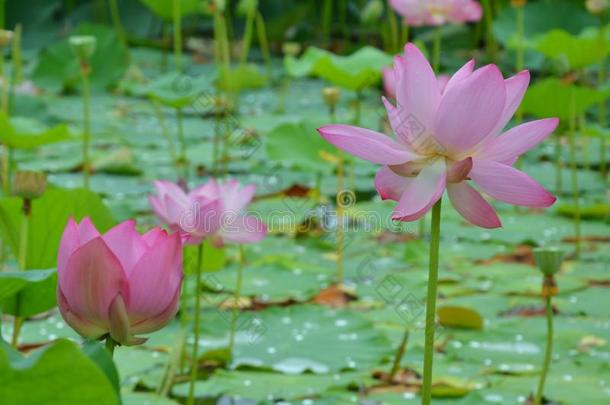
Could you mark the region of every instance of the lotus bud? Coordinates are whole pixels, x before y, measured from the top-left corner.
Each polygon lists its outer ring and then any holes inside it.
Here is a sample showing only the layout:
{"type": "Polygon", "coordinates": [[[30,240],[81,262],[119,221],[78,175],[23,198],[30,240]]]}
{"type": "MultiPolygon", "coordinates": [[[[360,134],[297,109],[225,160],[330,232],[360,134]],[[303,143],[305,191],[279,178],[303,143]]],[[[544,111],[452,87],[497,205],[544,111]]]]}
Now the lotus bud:
{"type": "Polygon", "coordinates": [[[365,23],[371,23],[379,20],[383,14],[384,10],[384,6],[382,0],[370,0],[365,6],[362,11],[361,16],[361,21],[365,23]]]}
{"type": "Polygon", "coordinates": [[[608,0],[587,0],[586,3],[586,7],[589,12],[593,14],[601,14],[607,10],[610,3],[608,0]]]}
{"type": "Polygon", "coordinates": [[[101,339],[109,336],[120,345],[142,344],[146,339],[135,335],[150,333],[162,328],[173,318],[178,309],[182,277],[182,245],[180,235],[176,233],[170,235],[159,228],[155,228],[142,235],[135,230],[135,222],[131,220],[121,223],[102,235],[97,230],[88,217],[77,223],[70,218],[61,239],[58,254],[58,278],[57,299],[60,311],[64,319],[76,332],[88,339],[101,339]]]}
{"type": "Polygon", "coordinates": [[[23,199],[31,200],[42,196],[45,192],[47,183],[46,179],[47,177],[45,173],[32,171],[19,171],[15,173],[13,181],[12,190],[14,195],[23,199]]]}
{"type": "Polygon", "coordinates": [[[335,107],[339,100],[341,96],[341,92],[339,88],[335,87],[325,87],[322,91],[322,95],[325,103],[330,107],[335,107]]]}
{"type": "Polygon", "coordinates": [[[284,42],[282,46],[282,51],[284,55],[289,56],[295,57],[300,53],[302,48],[300,44],[296,42],[284,42]]]}
{"type": "Polygon", "coordinates": [[[13,36],[13,31],[7,30],[0,30],[0,47],[4,48],[10,46],[12,42],[13,36]]]}
{"type": "Polygon", "coordinates": [[[558,248],[554,247],[544,247],[542,248],[537,248],[533,250],[535,261],[538,267],[544,275],[550,276],[554,276],[560,269],[565,253],[564,251],[558,248]]]}
{"type": "Polygon", "coordinates": [[[96,43],[96,38],[93,36],[71,36],[69,39],[69,43],[75,55],[82,61],[89,61],[91,57],[95,51],[96,43]]]}

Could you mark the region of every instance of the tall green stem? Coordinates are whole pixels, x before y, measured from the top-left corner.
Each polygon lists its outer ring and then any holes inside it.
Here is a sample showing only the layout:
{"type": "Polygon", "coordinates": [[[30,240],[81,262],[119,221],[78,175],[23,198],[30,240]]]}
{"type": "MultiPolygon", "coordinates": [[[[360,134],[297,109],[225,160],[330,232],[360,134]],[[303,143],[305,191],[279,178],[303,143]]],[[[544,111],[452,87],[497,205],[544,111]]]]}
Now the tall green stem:
{"type": "Polygon", "coordinates": [[[109,6],[112,20],[116,34],[119,39],[124,46],[126,50],[128,58],[130,59],[130,56],[128,43],[126,33],[123,27],[121,22],[120,13],[117,0],[109,0],[109,6]]]}
{"type": "Polygon", "coordinates": [[[339,159],[337,170],[337,182],[336,211],[336,255],[337,265],[336,282],[339,287],[342,287],[344,279],[344,241],[345,237],[344,224],[344,204],[342,200],[342,195],[345,185],[345,176],[344,163],[343,159],[339,159]]]}
{"type": "Polygon", "coordinates": [[[322,42],[325,47],[330,44],[331,25],[332,19],[332,10],[333,0],[324,0],[322,12],[322,42]]]}
{"type": "MultiPolygon", "coordinates": [[[[516,60],[516,71],[519,72],[524,69],[524,60],[525,36],[524,32],[525,28],[524,17],[524,6],[516,6],[517,19],[516,24],[517,37],[516,60]]],[[[523,114],[522,110],[519,106],[516,113],[516,118],[518,123],[522,122],[523,114]]]]}
{"type": "Polygon", "coordinates": [[[180,74],[182,71],[182,40],[181,17],[181,0],[173,0],[173,31],[174,51],[176,71],[180,74]]]}
{"type": "Polygon", "coordinates": [[[237,269],[237,273],[235,289],[234,294],[234,302],[233,306],[231,322],[230,326],[229,347],[229,352],[231,355],[233,354],[234,344],[240,307],[239,308],[239,304],[241,297],[241,292],[243,280],[243,271],[245,255],[243,245],[239,245],[239,260],[237,269]]]}
{"type": "Polygon", "coordinates": [[[433,364],[436,306],[439,257],[440,231],[440,219],[442,198],[437,201],[433,207],[432,214],[429,259],[429,268],[427,292],[426,307],[425,332],[425,343],[422,392],[422,405],[429,405],[431,402],[431,392],[433,364]]]}
{"type": "Polygon", "coordinates": [[[390,52],[395,53],[399,51],[400,41],[398,29],[397,18],[391,7],[387,7],[387,14],[388,24],[390,32],[390,52]]]}
{"type": "Polygon", "coordinates": [[[83,148],[82,152],[83,158],[83,184],[85,189],[89,189],[89,181],[91,172],[90,155],[89,151],[90,147],[90,89],[89,82],[90,66],[88,61],[81,61],[82,90],[83,104],[83,148]]]}
{"type": "Polygon", "coordinates": [[[179,159],[174,142],[170,134],[166,124],[164,115],[158,102],[152,99],[152,104],[154,108],[154,113],[158,120],[162,135],[166,140],[168,144],[169,153],[173,164],[176,165],[179,163],[179,159]]]}
{"type": "Polygon", "coordinates": [[[193,326],[194,330],[194,339],[191,360],[191,367],[189,393],[187,403],[189,405],[194,404],[194,390],[198,369],[198,355],[200,331],[201,293],[203,256],[204,252],[204,243],[202,242],[198,250],[196,270],[196,286],[195,293],[194,322],[193,326]]]}
{"type": "Polygon", "coordinates": [[[553,344],[553,314],[552,299],[550,295],[545,298],[546,302],[546,308],[547,330],[545,355],[534,404],[537,405],[541,405],[542,403],[543,394],[545,383],[549,368],[552,356],[553,344]]]}
{"type": "Polygon", "coordinates": [[[576,122],[577,118],[576,113],[576,97],[575,84],[571,85],[570,98],[570,109],[569,132],[570,156],[570,165],[573,201],[575,209],[574,216],[575,240],[575,254],[577,258],[581,250],[581,226],[580,222],[581,218],[580,207],[579,193],[576,150],[576,122]]]}
{"type": "Polygon", "coordinates": [[[21,51],[22,24],[16,24],[13,36],[12,47],[12,57],[13,75],[13,79],[12,84],[15,85],[19,84],[23,82],[23,64],[21,51]]]}
{"type": "Polygon", "coordinates": [[[363,97],[362,90],[357,90],[356,93],[356,97],[354,103],[354,109],[355,109],[353,121],[354,125],[359,125],[361,120],[362,108],[362,101],[363,97]]]}
{"type": "Polygon", "coordinates": [[[559,135],[555,135],[555,146],[554,150],[555,156],[555,167],[556,179],[555,177],[556,182],[555,191],[557,195],[560,195],[562,191],[563,175],[562,151],[561,138],[559,135]]]}
{"type": "Polygon", "coordinates": [[[491,4],[491,0],[482,0],[483,9],[484,15],[485,27],[486,43],[486,47],[487,55],[492,63],[495,63],[497,56],[497,45],[493,33],[492,29],[493,23],[493,8],[491,4]]]}
{"type": "Polygon", "coordinates": [[[117,343],[109,334],[106,339],[105,346],[111,357],[113,357],[115,348],[117,345],[117,343]]]}
{"type": "Polygon", "coordinates": [[[251,45],[253,33],[254,23],[254,18],[255,10],[248,10],[246,17],[246,23],[243,36],[242,43],[242,50],[240,60],[240,65],[245,65],[247,61],[251,45]]]}
{"type": "Polygon", "coordinates": [[[401,342],[394,357],[394,361],[388,378],[388,382],[392,383],[397,373],[400,368],[400,364],[405,352],[409,337],[410,332],[408,326],[405,329],[401,342]]]}
{"type": "Polygon", "coordinates": [[[183,125],[183,115],[182,108],[176,108],[176,119],[177,125],[178,139],[180,143],[180,148],[179,163],[183,170],[184,179],[186,180],[188,177],[187,150],[187,146],[186,139],[184,134],[183,125]]]}
{"type": "MultiPolygon", "coordinates": [[[[606,139],[603,134],[600,138],[600,169],[602,177],[605,182],[607,171],[606,144],[606,139]]],[[[606,120],[606,100],[601,100],[598,105],[598,122],[601,128],[607,127],[608,124],[606,120]]],[[[598,72],[598,76],[597,80],[598,86],[602,86],[605,82],[606,78],[606,58],[603,58],[600,62],[600,66],[598,72]]],[[[600,41],[601,45],[605,44],[606,38],[606,27],[602,20],[600,30],[600,41]]]]}
{"type": "Polygon", "coordinates": [[[433,68],[435,73],[439,73],[441,53],[442,34],[440,26],[434,28],[433,51],[433,68]]]}
{"type": "Polygon", "coordinates": [[[267,31],[265,22],[263,17],[259,10],[256,13],[256,27],[257,31],[258,41],[265,63],[269,78],[272,74],[272,61],[270,48],[269,43],[267,37],[267,31]]]}
{"type": "MultiPolygon", "coordinates": [[[[31,200],[27,199],[23,199],[23,206],[22,210],[23,214],[21,222],[18,260],[19,270],[25,272],[27,263],[27,253],[29,232],[29,222],[31,211],[31,200]]],[[[13,331],[11,343],[13,347],[17,348],[20,331],[24,319],[19,315],[20,311],[20,295],[17,293],[16,300],[16,314],[14,320],[13,331]]]]}

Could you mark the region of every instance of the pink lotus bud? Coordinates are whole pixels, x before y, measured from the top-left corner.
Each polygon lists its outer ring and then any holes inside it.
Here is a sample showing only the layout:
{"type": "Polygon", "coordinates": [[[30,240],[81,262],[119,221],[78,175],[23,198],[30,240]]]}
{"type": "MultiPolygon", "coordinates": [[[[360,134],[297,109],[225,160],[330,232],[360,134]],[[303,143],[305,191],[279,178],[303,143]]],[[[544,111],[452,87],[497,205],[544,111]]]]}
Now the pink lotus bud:
{"type": "Polygon", "coordinates": [[[180,232],[185,244],[199,244],[204,239],[208,239],[217,246],[221,246],[226,242],[239,243],[254,243],[263,239],[267,232],[266,225],[253,215],[247,215],[244,211],[253,198],[255,191],[255,185],[250,185],[243,187],[235,180],[230,180],[220,184],[212,178],[209,182],[187,193],[175,184],[167,181],[156,181],[157,196],[149,196],[150,204],[158,217],[173,230],[180,232]]]}
{"type": "Polygon", "coordinates": [[[58,281],[57,298],[60,311],[67,323],[83,337],[97,339],[109,334],[118,344],[129,345],[143,343],[146,339],[133,336],[158,331],[173,318],[178,309],[182,272],[182,248],[179,234],[169,234],[159,228],[154,228],[143,235],[137,233],[133,219],[126,221],[116,226],[103,235],[99,233],[88,217],[79,224],[70,219],[61,238],[58,255],[58,281]]]}

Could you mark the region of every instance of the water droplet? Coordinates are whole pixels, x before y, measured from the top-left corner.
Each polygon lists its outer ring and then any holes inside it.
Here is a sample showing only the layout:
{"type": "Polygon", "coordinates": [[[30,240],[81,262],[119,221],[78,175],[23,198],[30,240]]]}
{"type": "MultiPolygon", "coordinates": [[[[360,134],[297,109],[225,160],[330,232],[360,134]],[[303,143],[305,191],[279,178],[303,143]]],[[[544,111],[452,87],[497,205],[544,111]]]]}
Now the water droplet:
{"type": "Polygon", "coordinates": [[[250,386],[252,384],[251,380],[246,379],[245,381],[244,379],[244,385],[246,386],[250,386]]]}
{"type": "Polygon", "coordinates": [[[276,353],[276,349],[273,347],[268,347],[267,349],[267,353],[271,354],[275,354],[276,353]]]}
{"type": "Polygon", "coordinates": [[[290,317],[282,317],[281,321],[282,321],[283,324],[291,324],[292,321],[290,317]]]}
{"type": "Polygon", "coordinates": [[[336,319],[334,325],[337,327],[345,327],[348,323],[348,321],[343,319],[336,319]]]}

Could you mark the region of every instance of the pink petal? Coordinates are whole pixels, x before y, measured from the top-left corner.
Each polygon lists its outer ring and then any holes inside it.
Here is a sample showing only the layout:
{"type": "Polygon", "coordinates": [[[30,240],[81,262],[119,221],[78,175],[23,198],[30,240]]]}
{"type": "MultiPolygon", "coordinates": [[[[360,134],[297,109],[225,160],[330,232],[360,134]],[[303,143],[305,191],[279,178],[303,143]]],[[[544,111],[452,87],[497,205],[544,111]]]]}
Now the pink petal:
{"type": "Polygon", "coordinates": [[[57,290],[57,301],[60,312],[66,323],[82,336],[91,339],[97,339],[106,333],[107,329],[103,327],[80,317],[73,313],[69,307],[65,298],[59,287],[57,290]]]}
{"type": "Polygon", "coordinates": [[[426,213],[442,196],[445,189],[446,181],[446,168],[444,159],[438,158],[422,170],[419,175],[410,182],[401,198],[392,215],[392,219],[403,221],[413,221],[418,219],[426,213]]]}
{"type": "Polygon", "coordinates": [[[558,118],[550,118],[530,122],[514,127],[498,137],[493,138],[480,149],[476,154],[476,159],[487,160],[491,160],[508,165],[512,165],[517,158],[521,155],[534,147],[549,136],[556,128],[559,122],[558,118]]]}
{"type": "Polygon", "coordinates": [[[226,183],[221,187],[222,191],[222,196],[224,208],[227,211],[231,211],[237,213],[241,212],[250,203],[254,196],[256,189],[256,185],[248,185],[243,187],[235,180],[226,183]]]}
{"type": "Polygon", "coordinates": [[[136,229],[134,220],[127,220],[114,227],[103,235],[103,239],[109,248],[119,260],[124,271],[128,274],[140,258],[147,248],[146,243],[136,229]]]}
{"type": "Polygon", "coordinates": [[[133,334],[142,334],[154,332],[160,329],[168,323],[175,315],[179,308],[180,296],[180,289],[177,289],[171,301],[163,311],[150,318],[132,324],[129,331],[133,334]]]}
{"type": "Polygon", "coordinates": [[[430,129],[434,121],[435,114],[439,105],[441,98],[438,82],[432,68],[426,58],[416,46],[409,42],[405,47],[404,66],[396,77],[396,93],[397,107],[402,117],[412,117],[426,129],[430,129]]]}
{"type": "Polygon", "coordinates": [[[182,278],[182,246],[179,234],[173,234],[159,241],[145,252],[129,275],[130,295],[128,310],[131,321],[135,322],[158,315],[169,305],[180,286],[182,278]]]}
{"type": "Polygon", "coordinates": [[[393,68],[384,68],[382,72],[383,74],[383,84],[385,95],[393,99],[397,98],[396,97],[396,82],[394,70],[393,68]]]}
{"type": "Polygon", "coordinates": [[[447,171],[447,183],[459,183],[467,179],[473,165],[473,160],[471,156],[458,162],[452,164],[447,171]]]}
{"type": "Polygon", "coordinates": [[[119,261],[101,237],[97,237],[78,248],[69,258],[65,268],[59,272],[59,286],[71,311],[79,317],[96,324],[108,324],[108,312],[110,304],[117,294],[121,293],[124,297],[129,297],[129,288],[126,276],[119,261]]]}
{"type": "Polygon", "coordinates": [[[530,78],[529,71],[525,70],[508,79],[505,80],[506,94],[506,102],[501,117],[489,134],[492,137],[500,133],[502,129],[506,126],[518,108],[528,87],[530,78]]]}
{"type": "Polygon", "coordinates": [[[475,60],[471,59],[471,60],[462,66],[457,72],[453,74],[444,88],[444,92],[448,91],[455,86],[455,85],[471,75],[473,71],[475,64],[475,60]]]}
{"type": "Polygon", "coordinates": [[[447,189],[449,197],[454,207],[466,220],[475,225],[485,228],[496,228],[501,227],[501,223],[493,207],[474,189],[465,182],[452,184],[448,184],[447,189]]]}
{"type": "Polygon", "coordinates": [[[129,318],[125,302],[123,298],[119,293],[117,295],[110,305],[109,312],[110,335],[117,343],[124,344],[129,340],[130,332],[129,318]]]}
{"type": "Polygon", "coordinates": [[[538,183],[526,174],[509,166],[493,161],[475,159],[473,167],[470,173],[470,177],[478,184],[482,191],[486,193],[495,199],[516,205],[541,208],[548,207],[556,201],[555,197],[549,193],[538,183]]]}
{"type": "Polygon", "coordinates": [[[400,176],[393,171],[387,166],[383,166],[377,173],[375,177],[375,187],[383,200],[388,199],[399,201],[401,197],[404,193],[408,186],[414,179],[406,177],[400,176]]]}
{"type": "Polygon", "coordinates": [[[404,146],[385,135],[374,131],[347,125],[327,125],[318,129],[318,131],[325,140],[348,153],[377,164],[399,164],[413,159],[416,156],[404,146]]]}
{"type": "Polygon", "coordinates": [[[488,65],[476,71],[466,78],[457,83],[444,93],[437,112],[433,133],[437,141],[445,148],[452,152],[461,152],[469,150],[483,140],[499,120],[504,107],[506,95],[505,87],[501,72],[495,65],[488,65]]]}
{"type": "Polygon", "coordinates": [[[256,217],[251,215],[235,215],[225,217],[222,229],[219,236],[225,241],[241,244],[256,243],[262,240],[267,235],[267,228],[265,224],[256,217]]]}
{"type": "Polygon", "coordinates": [[[197,199],[214,200],[220,198],[220,187],[217,181],[212,177],[208,182],[196,188],[189,193],[189,197],[192,199],[197,199]]]}
{"type": "Polygon", "coordinates": [[[441,94],[445,91],[447,85],[450,79],[451,78],[447,75],[439,75],[438,78],[437,83],[438,81],[439,90],[441,94]]]}
{"type": "Polygon", "coordinates": [[[145,242],[148,247],[151,247],[161,240],[167,238],[167,232],[161,228],[155,227],[150,230],[143,235],[142,234],[142,238],[145,242]]]}

